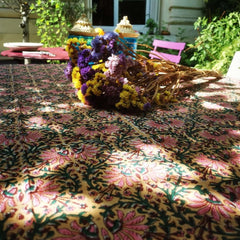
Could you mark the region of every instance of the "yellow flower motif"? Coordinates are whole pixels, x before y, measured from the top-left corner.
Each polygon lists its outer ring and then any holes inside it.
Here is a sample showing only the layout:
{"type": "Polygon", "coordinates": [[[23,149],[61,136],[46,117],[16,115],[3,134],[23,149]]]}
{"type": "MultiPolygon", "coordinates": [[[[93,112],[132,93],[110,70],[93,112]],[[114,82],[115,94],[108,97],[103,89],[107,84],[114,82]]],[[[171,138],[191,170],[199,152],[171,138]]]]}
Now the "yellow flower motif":
{"type": "Polygon", "coordinates": [[[159,93],[158,92],[153,100],[157,105],[161,105],[160,96],[162,95],[159,93]]]}
{"type": "Polygon", "coordinates": [[[137,105],[137,103],[136,99],[133,99],[131,102],[131,103],[133,106],[134,107],[138,106],[137,105]]]}
{"type": "Polygon", "coordinates": [[[124,91],[124,89],[120,94],[120,98],[123,99],[128,99],[130,94],[128,91],[124,91]]]}

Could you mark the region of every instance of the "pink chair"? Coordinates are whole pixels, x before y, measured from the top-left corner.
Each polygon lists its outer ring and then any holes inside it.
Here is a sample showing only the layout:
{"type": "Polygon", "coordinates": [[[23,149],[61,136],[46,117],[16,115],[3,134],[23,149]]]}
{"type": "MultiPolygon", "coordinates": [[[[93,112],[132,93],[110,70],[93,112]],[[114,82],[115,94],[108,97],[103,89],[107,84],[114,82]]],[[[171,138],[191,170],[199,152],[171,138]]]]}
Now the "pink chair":
{"type": "Polygon", "coordinates": [[[152,60],[154,58],[158,59],[162,59],[173,62],[178,64],[179,63],[181,59],[181,55],[182,51],[185,47],[186,43],[180,42],[175,42],[160,40],[155,39],[153,42],[154,50],[150,52],[149,56],[152,60]],[[158,48],[163,49],[168,49],[177,50],[178,52],[178,54],[177,55],[168,53],[160,52],[159,53],[158,48]]]}

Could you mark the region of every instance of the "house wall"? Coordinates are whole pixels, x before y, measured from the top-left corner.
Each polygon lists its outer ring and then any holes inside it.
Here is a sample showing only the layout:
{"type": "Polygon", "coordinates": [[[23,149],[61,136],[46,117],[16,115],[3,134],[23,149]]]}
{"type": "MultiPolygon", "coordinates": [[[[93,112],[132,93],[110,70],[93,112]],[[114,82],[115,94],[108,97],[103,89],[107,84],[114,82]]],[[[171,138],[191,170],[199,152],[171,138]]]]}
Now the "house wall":
{"type": "MultiPolygon", "coordinates": [[[[22,22],[19,16],[16,12],[11,9],[4,7],[0,3],[0,52],[8,49],[3,46],[4,43],[9,42],[22,42],[22,28],[18,25],[22,22]]],[[[41,40],[40,39],[37,35],[37,28],[35,23],[36,19],[36,16],[32,15],[30,16],[29,25],[29,41],[32,42],[38,42],[41,40]]],[[[4,57],[0,55],[0,60],[7,59],[7,57],[4,57]]]]}
{"type": "Polygon", "coordinates": [[[171,34],[176,36],[180,40],[189,42],[193,42],[198,33],[194,28],[194,23],[197,19],[197,18],[203,16],[204,0],[161,0],[160,13],[159,23],[162,27],[166,27],[171,34]]]}

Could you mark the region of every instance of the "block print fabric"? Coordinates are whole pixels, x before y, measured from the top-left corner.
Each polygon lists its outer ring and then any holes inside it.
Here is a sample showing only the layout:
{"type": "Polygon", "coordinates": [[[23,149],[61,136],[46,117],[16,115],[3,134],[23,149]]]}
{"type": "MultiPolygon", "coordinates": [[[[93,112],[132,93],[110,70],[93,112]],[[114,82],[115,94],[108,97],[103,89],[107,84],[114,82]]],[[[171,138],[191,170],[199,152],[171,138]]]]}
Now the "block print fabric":
{"type": "Polygon", "coordinates": [[[189,95],[165,109],[156,108],[149,112],[136,114],[124,113],[113,110],[91,108],[81,104],[75,95],[74,88],[64,76],[65,65],[28,65],[0,65],[0,104],[1,108],[0,121],[0,239],[31,240],[102,239],[126,240],[155,239],[165,240],[202,239],[216,240],[239,239],[240,230],[240,117],[237,108],[240,97],[240,84],[223,78],[217,81],[209,78],[192,81],[189,95]]]}

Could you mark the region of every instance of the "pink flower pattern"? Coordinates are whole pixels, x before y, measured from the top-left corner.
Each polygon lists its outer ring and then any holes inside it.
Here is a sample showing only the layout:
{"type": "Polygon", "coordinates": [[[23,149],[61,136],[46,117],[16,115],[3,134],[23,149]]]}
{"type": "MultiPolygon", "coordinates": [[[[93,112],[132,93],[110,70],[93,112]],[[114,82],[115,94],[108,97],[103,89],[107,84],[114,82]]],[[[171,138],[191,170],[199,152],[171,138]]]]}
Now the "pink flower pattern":
{"type": "Polygon", "coordinates": [[[25,199],[24,201],[25,203],[30,202],[32,202],[33,206],[36,207],[43,203],[46,204],[50,203],[50,201],[54,200],[56,197],[58,193],[58,191],[53,191],[56,190],[57,190],[58,186],[52,181],[45,182],[41,180],[36,180],[38,181],[34,184],[36,185],[28,184],[26,184],[25,188],[28,193],[29,191],[29,193],[25,195],[25,199]]]}
{"type": "Polygon", "coordinates": [[[0,213],[4,213],[8,207],[12,208],[16,206],[16,203],[13,196],[16,195],[17,191],[17,189],[18,188],[14,187],[10,189],[6,190],[0,186],[0,213]]]}
{"type": "MultiPolygon", "coordinates": [[[[85,240],[112,239],[116,240],[171,239],[238,239],[240,234],[239,214],[240,210],[240,130],[238,104],[236,100],[240,96],[239,83],[235,84],[226,79],[216,80],[204,80],[205,84],[210,86],[209,92],[197,87],[199,79],[194,80],[196,89],[181,89],[187,94],[176,103],[172,103],[165,108],[157,108],[141,114],[115,111],[110,109],[99,109],[84,105],[76,98],[72,83],[63,77],[64,64],[31,64],[27,66],[20,64],[0,66],[0,103],[1,107],[0,130],[0,221],[2,225],[1,236],[5,239],[22,239],[85,240]]],[[[188,86],[192,86],[192,81],[187,81],[188,86]]]]}
{"type": "Polygon", "coordinates": [[[161,147],[160,149],[159,145],[152,143],[145,143],[138,139],[136,140],[131,141],[131,145],[135,146],[135,147],[137,151],[142,151],[146,154],[152,156],[153,156],[159,152],[161,152],[161,147]]]}
{"type": "MultiPolygon", "coordinates": [[[[136,216],[136,212],[135,211],[131,211],[124,215],[123,211],[119,210],[117,212],[118,219],[122,225],[120,229],[113,233],[113,238],[114,240],[125,239],[130,239],[143,240],[144,231],[148,230],[148,226],[147,226],[142,223],[146,217],[142,216],[136,216]]],[[[113,227],[114,223],[111,219],[106,219],[105,223],[107,228],[110,229],[113,227]]],[[[102,232],[103,234],[107,234],[106,233],[103,229],[102,232]]]]}
{"type": "Polygon", "coordinates": [[[77,135],[82,134],[80,135],[91,136],[98,135],[99,133],[99,131],[93,127],[89,127],[81,126],[82,127],[77,127],[75,130],[75,132],[77,135]]]}
{"type": "Polygon", "coordinates": [[[228,164],[227,163],[220,160],[215,159],[211,159],[203,154],[201,154],[201,155],[195,158],[196,162],[205,167],[208,167],[214,170],[219,171],[219,170],[228,168],[228,164]]]}
{"type": "Polygon", "coordinates": [[[195,193],[194,198],[190,198],[191,203],[188,204],[189,207],[195,208],[199,209],[197,213],[201,215],[210,214],[208,215],[217,221],[219,221],[221,217],[228,218],[230,218],[230,214],[235,213],[235,210],[233,210],[230,202],[226,200],[223,201],[225,202],[222,202],[215,196],[211,194],[210,193],[208,197],[201,196],[199,193],[195,193]]]}
{"type": "Polygon", "coordinates": [[[60,150],[53,148],[52,149],[44,151],[40,156],[40,157],[43,161],[52,165],[56,165],[56,167],[60,166],[64,164],[68,161],[70,161],[70,157],[68,156],[68,152],[66,151],[60,150]]]}
{"type": "Polygon", "coordinates": [[[16,139],[15,140],[15,135],[14,133],[8,134],[10,133],[6,134],[2,133],[4,134],[0,134],[0,141],[3,145],[7,146],[12,144],[14,143],[16,139]]]}
{"type": "Polygon", "coordinates": [[[110,169],[105,171],[105,176],[103,177],[107,179],[109,183],[113,183],[122,188],[123,187],[127,187],[127,186],[131,187],[132,186],[136,183],[140,181],[139,180],[135,174],[135,170],[130,167],[123,167],[119,168],[115,167],[113,167],[110,169]]]}

